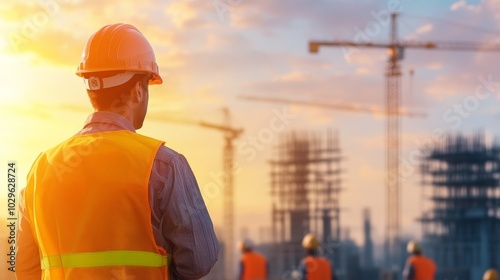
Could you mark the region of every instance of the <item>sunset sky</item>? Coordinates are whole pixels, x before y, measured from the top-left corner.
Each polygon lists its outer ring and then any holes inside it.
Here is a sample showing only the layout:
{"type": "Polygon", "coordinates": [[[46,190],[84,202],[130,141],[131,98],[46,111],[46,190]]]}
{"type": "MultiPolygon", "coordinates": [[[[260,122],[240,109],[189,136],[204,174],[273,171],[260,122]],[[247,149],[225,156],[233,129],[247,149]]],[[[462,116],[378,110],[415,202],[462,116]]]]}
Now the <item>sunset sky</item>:
{"type": "MultiPolygon", "coordinates": [[[[251,0],[104,1],[100,0],[7,0],[0,5],[0,121],[2,129],[0,140],[0,166],[6,169],[7,161],[17,161],[19,189],[24,186],[26,175],[36,155],[77,133],[92,110],[87,98],[82,80],[74,74],[88,37],[104,25],[121,22],[135,25],[148,39],[154,48],[164,84],[150,87],[150,112],[140,133],[166,141],[166,145],[185,155],[193,168],[217,230],[222,227],[222,191],[214,193],[207,188],[222,170],[223,134],[200,126],[157,121],[158,115],[223,124],[222,107],[229,107],[233,126],[244,129],[244,133],[236,142],[235,164],[242,168],[235,178],[235,196],[236,238],[242,227],[247,227],[252,238],[259,242],[259,228],[270,226],[269,166],[280,132],[272,133],[273,140],[253,146],[251,139],[260,137],[278,115],[288,114],[284,132],[301,131],[322,132],[329,128],[339,131],[344,163],[341,223],[356,241],[361,241],[362,208],[371,207],[375,238],[378,242],[384,234],[385,214],[385,118],[379,115],[326,110],[312,107],[254,102],[238,98],[243,95],[301,100],[322,103],[355,104],[384,109],[384,73],[388,55],[385,50],[322,48],[316,56],[308,52],[308,40],[358,40],[363,37],[375,42],[387,42],[389,35],[388,13],[396,8],[400,14],[398,32],[402,40],[431,41],[462,41],[500,43],[500,0],[465,1],[399,0],[320,0],[316,1],[296,0],[279,1],[251,0]]],[[[403,107],[411,111],[426,112],[427,118],[402,118],[403,161],[425,144],[434,140],[436,131],[473,133],[481,131],[490,139],[500,135],[498,123],[500,119],[500,77],[499,70],[500,53],[407,50],[401,63],[403,107]],[[413,80],[408,74],[412,68],[415,72],[413,80]]],[[[421,203],[420,176],[415,165],[406,165],[402,189],[402,225],[404,235],[419,237],[420,227],[415,220],[426,205],[421,203]]],[[[0,218],[6,215],[6,183],[0,190],[0,218]]],[[[6,181],[6,171],[2,171],[0,181],[6,181]]]]}

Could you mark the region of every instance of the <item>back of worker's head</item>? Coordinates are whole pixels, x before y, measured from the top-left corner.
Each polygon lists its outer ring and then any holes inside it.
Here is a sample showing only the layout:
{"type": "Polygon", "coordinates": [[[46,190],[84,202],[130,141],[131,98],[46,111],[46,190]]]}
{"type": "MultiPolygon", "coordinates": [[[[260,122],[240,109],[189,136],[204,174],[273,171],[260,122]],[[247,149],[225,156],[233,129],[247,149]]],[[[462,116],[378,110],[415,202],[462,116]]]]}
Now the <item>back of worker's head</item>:
{"type": "Polygon", "coordinates": [[[499,280],[498,274],[496,270],[494,269],[489,269],[484,273],[483,278],[483,280],[499,280]]]}
{"type": "Polygon", "coordinates": [[[242,253],[252,251],[254,247],[254,246],[253,242],[249,239],[246,238],[238,242],[238,248],[242,253]]]}
{"type": "Polygon", "coordinates": [[[413,241],[409,241],[407,245],[407,252],[410,254],[420,255],[422,253],[422,249],[420,245],[417,241],[411,240],[413,241]]]}
{"type": "Polygon", "coordinates": [[[118,111],[128,104],[131,97],[131,90],[138,90],[134,87],[142,88],[146,92],[148,92],[148,80],[149,76],[145,73],[137,73],[121,71],[107,71],[105,72],[98,72],[90,74],[84,74],[83,77],[89,84],[97,84],[102,82],[100,81],[121,80],[118,85],[110,87],[92,89],[91,87],[87,87],[87,93],[92,105],[96,110],[103,111],[118,111]]]}
{"type": "Polygon", "coordinates": [[[320,243],[316,235],[312,233],[310,233],[305,235],[302,241],[302,247],[306,249],[309,255],[310,254],[316,254],[316,253],[320,246],[320,243]]]}
{"type": "Polygon", "coordinates": [[[148,84],[161,84],[162,82],[153,49],[147,40],[137,28],[128,24],[115,24],[104,26],[90,37],[84,49],[76,74],[84,79],[84,83],[91,102],[95,109],[117,112],[131,110],[135,114],[145,114],[147,108],[148,84]],[[134,107],[130,107],[131,103],[134,107]]]}

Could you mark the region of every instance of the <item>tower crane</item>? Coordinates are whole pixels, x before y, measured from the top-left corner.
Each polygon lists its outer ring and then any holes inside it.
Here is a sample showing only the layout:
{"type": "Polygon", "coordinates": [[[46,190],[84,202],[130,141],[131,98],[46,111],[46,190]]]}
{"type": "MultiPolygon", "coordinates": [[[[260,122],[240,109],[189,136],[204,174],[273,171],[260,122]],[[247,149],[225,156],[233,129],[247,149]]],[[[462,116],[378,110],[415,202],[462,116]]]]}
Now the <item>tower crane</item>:
{"type": "Polygon", "coordinates": [[[385,108],[387,117],[386,124],[386,201],[387,199],[386,212],[387,217],[386,224],[386,237],[387,247],[385,255],[387,267],[397,267],[399,251],[400,220],[401,215],[400,210],[400,188],[399,167],[400,145],[400,129],[399,114],[401,90],[400,79],[401,73],[399,61],[403,59],[405,49],[443,50],[454,51],[483,51],[496,52],[500,51],[500,46],[496,44],[472,42],[433,42],[399,41],[397,34],[397,14],[392,13],[391,16],[391,26],[390,41],[385,43],[367,42],[361,43],[359,42],[338,40],[330,41],[309,41],[309,51],[312,53],[318,53],[320,47],[346,47],[369,48],[378,48],[387,49],[390,55],[385,73],[386,79],[386,89],[385,108]]]}
{"type": "Polygon", "coordinates": [[[234,279],[234,258],[232,257],[234,249],[234,173],[234,146],[233,141],[239,137],[243,133],[243,129],[232,127],[229,109],[225,107],[223,108],[224,120],[224,124],[216,124],[208,122],[166,117],[158,115],[151,115],[151,120],[183,123],[201,126],[202,127],[219,131],[223,133],[225,141],[223,156],[224,183],[223,214],[224,235],[225,247],[225,265],[224,269],[225,273],[225,279],[234,279]]]}

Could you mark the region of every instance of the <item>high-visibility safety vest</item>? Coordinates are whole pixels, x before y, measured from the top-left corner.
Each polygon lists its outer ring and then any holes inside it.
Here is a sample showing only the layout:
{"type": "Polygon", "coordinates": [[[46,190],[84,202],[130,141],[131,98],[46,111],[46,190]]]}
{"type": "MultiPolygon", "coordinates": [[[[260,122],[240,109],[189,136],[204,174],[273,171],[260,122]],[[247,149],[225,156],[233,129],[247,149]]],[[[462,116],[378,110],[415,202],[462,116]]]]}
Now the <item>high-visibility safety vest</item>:
{"type": "Polygon", "coordinates": [[[408,258],[407,262],[413,267],[414,275],[414,276],[413,280],[434,280],[435,278],[436,266],[434,262],[430,259],[424,256],[420,255],[414,255],[409,258],[408,258]]]}
{"type": "Polygon", "coordinates": [[[265,280],[267,276],[267,265],[266,258],[262,255],[252,251],[251,252],[247,252],[243,254],[241,258],[241,262],[243,266],[243,272],[241,280],[265,280]]]}
{"type": "Polygon", "coordinates": [[[332,269],[330,263],[326,258],[313,256],[307,256],[304,260],[304,264],[306,268],[306,280],[332,280],[332,269]]]}
{"type": "Polygon", "coordinates": [[[128,131],[123,130],[75,136],[42,154],[37,159],[28,176],[28,182],[25,192],[26,209],[32,232],[39,247],[43,280],[132,279],[168,279],[168,255],[163,248],[157,246],[154,239],[151,222],[151,211],[148,198],[148,183],[155,156],[163,142],[128,131]]]}

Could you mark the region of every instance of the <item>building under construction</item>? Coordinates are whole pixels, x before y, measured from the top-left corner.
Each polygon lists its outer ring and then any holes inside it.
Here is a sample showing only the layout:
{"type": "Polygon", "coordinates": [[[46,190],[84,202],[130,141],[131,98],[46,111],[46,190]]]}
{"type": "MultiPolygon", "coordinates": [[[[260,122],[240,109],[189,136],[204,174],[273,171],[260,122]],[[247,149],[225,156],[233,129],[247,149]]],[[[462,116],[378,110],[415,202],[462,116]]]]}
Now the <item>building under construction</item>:
{"type": "Polygon", "coordinates": [[[271,168],[272,224],[272,240],[270,258],[274,261],[270,273],[275,276],[281,276],[284,272],[293,270],[304,256],[304,251],[301,247],[301,241],[305,234],[312,232],[322,238],[322,253],[336,264],[339,260],[340,220],[339,195],[341,189],[341,152],[337,133],[329,131],[325,137],[315,134],[293,132],[282,137],[276,151],[275,158],[270,162],[271,168]]]}
{"type": "Polygon", "coordinates": [[[467,280],[480,279],[485,270],[491,267],[497,268],[500,263],[500,186],[500,147],[497,143],[487,144],[482,134],[471,136],[447,136],[444,142],[436,144],[426,155],[422,164],[422,171],[426,196],[430,198],[431,204],[430,209],[426,210],[421,218],[424,241],[424,253],[431,256],[436,262],[438,267],[438,274],[435,279],[446,279],[467,280]]]}

